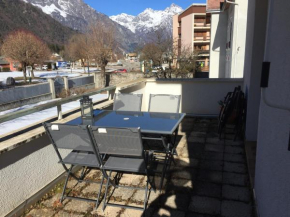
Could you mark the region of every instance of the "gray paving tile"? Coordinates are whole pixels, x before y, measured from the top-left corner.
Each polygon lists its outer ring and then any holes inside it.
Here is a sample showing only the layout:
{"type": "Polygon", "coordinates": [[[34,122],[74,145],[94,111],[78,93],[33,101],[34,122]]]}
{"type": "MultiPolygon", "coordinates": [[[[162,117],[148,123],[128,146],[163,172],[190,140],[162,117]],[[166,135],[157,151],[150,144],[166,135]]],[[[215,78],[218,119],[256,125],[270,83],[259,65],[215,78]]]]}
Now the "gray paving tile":
{"type": "MultiPolygon", "coordinates": [[[[56,215],[53,216],[56,217],[82,217],[85,215],[81,214],[68,212],[63,211],[59,211],[56,215]]],[[[46,216],[48,216],[47,214],[46,216]]]]}
{"type": "Polygon", "coordinates": [[[43,209],[34,209],[30,211],[27,215],[28,216],[38,217],[47,216],[51,216],[55,213],[54,211],[50,209],[45,208],[43,209]]]}
{"type": "MultiPolygon", "coordinates": [[[[206,135],[207,139],[207,140],[211,138],[214,139],[218,139],[219,135],[217,132],[210,130],[209,131],[206,135]]],[[[221,140],[217,140],[215,141],[219,141],[221,140]]]]}
{"type": "Polygon", "coordinates": [[[188,141],[187,146],[185,146],[190,152],[194,154],[195,153],[201,154],[205,151],[204,150],[205,145],[202,143],[193,142],[189,142],[188,141]]]}
{"type": "Polygon", "coordinates": [[[242,186],[248,186],[249,184],[248,177],[249,176],[244,174],[230,173],[224,172],[223,175],[223,184],[235,185],[242,186]]]}
{"type": "Polygon", "coordinates": [[[197,159],[201,158],[203,154],[204,144],[196,143],[191,145],[190,145],[183,147],[185,148],[179,149],[177,150],[180,157],[195,158],[199,158],[197,159]]]}
{"type": "Polygon", "coordinates": [[[196,137],[203,138],[207,136],[207,133],[203,132],[194,132],[194,131],[190,133],[190,138],[191,136],[196,137]]]}
{"type": "Polygon", "coordinates": [[[198,132],[207,132],[208,131],[208,127],[207,127],[193,126],[193,131],[198,132]]]}
{"type": "Polygon", "coordinates": [[[223,153],[224,151],[224,147],[223,145],[215,144],[205,144],[205,151],[215,152],[219,152],[223,153]]]}
{"type": "Polygon", "coordinates": [[[206,143],[212,144],[223,145],[224,144],[224,140],[221,140],[217,137],[215,137],[207,136],[206,141],[206,143]]]}
{"type": "Polygon", "coordinates": [[[242,173],[244,174],[247,173],[247,169],[246,164],[238,163],[228,162],[224,162],[224,171],[227,172],[242,173]]]}
{"type": "Polygon", "coordinates": [[[218,184],[211,183],[205,182],[199,182],[201,181],[194,183],[193,190],[194,194],[201,196],[212,197],[221,198],[222,194],[222,185],[218,184]]]}
{"type": "MultiPolygon", "coordinates": [[[[190,135],[187,140],[189,142],[204,143],[205,143],[205,136],[203,137],[199,137],[190,135]]],[[[206,134],[201,132],[200,132],[200,134],[206,134]]]]}
{"type": "Polygon", "coordinates": [[[183,179],[194,180],[196,178],[197,172],[195,169],[182,169],[179,168],[171,170],[171,178],[176,178],[174,179],[178,178],[183,179]]]}
{"type": "Polygon", "coordinates": [[[217,199],[213,198],[196,196],[193,196],[190,203],[189,208],[190,211],[195,212],[202,214],[219,215],[221,211],[220,209],[221,207],[221,201],[217,199]]]}
{"type": "Polygon", "coordinates": [[[252,206],[249,204],[247,204],[242,202],[230,201],[224,200],[222,201],[221,210],[221,215],[224,217],[252,217],[252,206]]]}
{"type": "Polygon", "coordinates": [[[218,152],[210,152],[206,151],[202,154],[201,159],[212,160],[223,160],[223,155],[225,154],[218,152]]]}
{"type": "Polygon", "coordinates": [[[214,217],[212,215],[202,214],[190,212],[189,211],[186,215],[186,217],[214,217]]]}
{"type": "Polygon", "coordinates": [[[222,171],[223,169],[223,161],[216,161],[206,160],[202,160],[199,165],[200,168],[203,169],[207,170],[222,171]]]}
{"type": "Polygon", "coordinates": [[[168,195],[166,194],[161,196],[161,202],[162,206],[171,208],[172,209],[176,209],[180,210],[187,211],[190,200],[190,195],[188,194],[182,194],[176,193],[178,194],[174,194],[168,195]]]}
{"type": "Polygon", "coordinates": [[[226,161],[240,163],[246,163],[245,156],[243,155],[237,154],[233,154],[225,153],[224,156],[224,160],[226,161]]]}
{"type": "Polygon", "coordinates": [[[195,168],[199,166],[199,164],[200,160],[193,158],[189,158],[175,157],[176,165],[178,167],[193,167],[195,168]]]}
{"type": "Polygon", "coordinates": [[[192,191],[194,181],[186,179],[179,179],[171,178],[170,181],[167,186],[167,190],[171,191],[174,190],[176,192],[182,192],[186,193],[191,192],[191,189],[192,191]]]}
{"type": "Polygon", "coordinates": [[[229,146],[225,146],[225,153],[234,154],[243,154],[245,153],[244,148],[244,147],[229,146]]]}
{"type": "Polygon", "coordinates": [[[202,170],[199,170],[198,175],[198,180],[203,181],[211,182],[216,183],[222,183],[223,179],[222,174],[222,172],[218,171],[202,170]]]}
{"type": "Polygon", "coordinates": [[[153,217],[162,217],[160,216],[165,217],[185,217],[185,212],[183,211],[178,210],[174,210],[166,208],[158,208],[160,209],[156,210],[152,216],[153,217]]]}
{"type": "Polygon", "coordinates": [[[225,140],[233,141],[235,139],[235,135],[233,131],[231,130],[227,130],[229,131],[225,133],[225,140]]]}
{"type": "Polygon", "coordinates": [[[77,200],[72,200],[64,207],[64,211],[65,210],[69,212],[72,212],[85,213],[92,209],[95,204],[93,203],[85,202],[81,202],[77,200]]]}
{"type": "Polygon", "coordinates": [[[244,142],[243,141],[239,141],[225,140],[225,145],[232,146],[243,147],[244,146],[244,142]]]}
{"type": "Polygon", "coordinates": [[[222,196],[224,199],[233,200],[242,201],[247,203],[250,202],[251,198],[251,196],[250,191],[248,187],[233,186],[227,185],[223,185],[222,188],[222,196]]]}

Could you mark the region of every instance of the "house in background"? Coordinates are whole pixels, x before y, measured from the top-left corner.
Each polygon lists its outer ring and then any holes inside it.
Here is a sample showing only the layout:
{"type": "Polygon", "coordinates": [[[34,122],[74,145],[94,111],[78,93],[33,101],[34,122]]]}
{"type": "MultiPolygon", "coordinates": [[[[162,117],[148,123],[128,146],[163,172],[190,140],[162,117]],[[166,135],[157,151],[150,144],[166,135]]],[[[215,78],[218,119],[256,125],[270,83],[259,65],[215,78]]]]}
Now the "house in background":
{"type": "Polygon", "coordinates": [[[130,53],[126,54],[126,59],[131,61],[132,62],[138,61],[138,54],[136,53],[130,53]]]}
{"type": "Polygon", "coordinates": [[[0,56],[0,72],[7,71],[8,71],[8,68],[10,72],[10,63],[2,56],[0,56]]]}
{"type": "Polygon", "coordinates": [[[18,61],[14,61],[9,58],[5,58],[4,56],[0,56],[0,72],[7,71],[18,71],[20,67],[21,69],[21,65],[18,61]]]}
{"type": "Polygon", "coordinates": [[[245,57],[246,41],[247,18],[248,10],[248,1],[239,1],[217,0],[207,0],[206,12],[211,15],[211,33],[212,39],[210,45],[210,73],[209,78],[243,78],[245,57]]]}
{"type": "Polygon", "coordinates": [[[173,16],[173,38],[177,39],[178,47],[178,54],[181,54],[182,49],[186,48],[190,48],[193,52],[198,50],[198,57],[197,61],[198,61],[201,67],[201,71],[205,72],[209,72],[209,57],[210,37],[211,39],[210,33],[211,25],[210,18],[210,14],[206,13],[206,4],[193,4],[185,10],[179,14],[173,16]]]}

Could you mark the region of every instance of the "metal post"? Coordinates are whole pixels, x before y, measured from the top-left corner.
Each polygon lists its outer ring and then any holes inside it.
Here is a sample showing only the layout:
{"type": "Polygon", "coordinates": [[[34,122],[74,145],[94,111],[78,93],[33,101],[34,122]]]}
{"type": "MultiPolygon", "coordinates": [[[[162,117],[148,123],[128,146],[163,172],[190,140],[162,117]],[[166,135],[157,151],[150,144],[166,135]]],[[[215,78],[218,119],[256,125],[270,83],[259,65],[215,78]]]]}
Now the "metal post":
{"type": "Polygon", "coordinates": [[[56,97],[55,89],[54,80],[51,78],[49,78],[48,81],[50,86],[50,90],[52,95],[52,99],[55,99],[56,97]]]}
{"type": "MultiPolygon", "coordinates": [[[[113,100],[115,92],[115,90],[110,90],[108,91],[107,92],[108,96],[108,100],[113,100]]],[[[116,92],[117,94],[117,91],[116,92]]]]}
{"type": "Polygon", "coordinates": [[[63,118],[62,113],[62,109],[61,105],[57,105],[57,110],[58,120],[61,120],[63,118]]]}
{"type": "Polygon", "coordinates": [[[94,75],[94,79],[95,89],[97,89],[101,87],[100,82],[100,73],[96,72],[94,72],[93,75],[94,75]]]}
{"type": "Polygon", "coordinates": [[[64,86],[66,91],[69,91],[69,87],[68,76],[63,76],[64,82],[64,86]]]}

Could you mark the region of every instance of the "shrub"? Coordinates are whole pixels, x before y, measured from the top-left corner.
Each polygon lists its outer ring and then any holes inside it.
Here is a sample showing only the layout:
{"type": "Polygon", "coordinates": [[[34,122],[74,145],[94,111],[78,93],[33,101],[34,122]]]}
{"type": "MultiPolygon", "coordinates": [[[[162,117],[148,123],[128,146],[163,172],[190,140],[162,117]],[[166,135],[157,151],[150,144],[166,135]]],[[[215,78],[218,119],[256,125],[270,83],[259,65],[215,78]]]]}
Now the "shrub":
{"type": "Polygon", "coordinates": [[[0,68],[0,71],[5,72],[10,72],[10,68],[6,67],[7,68],[0,68]]]}

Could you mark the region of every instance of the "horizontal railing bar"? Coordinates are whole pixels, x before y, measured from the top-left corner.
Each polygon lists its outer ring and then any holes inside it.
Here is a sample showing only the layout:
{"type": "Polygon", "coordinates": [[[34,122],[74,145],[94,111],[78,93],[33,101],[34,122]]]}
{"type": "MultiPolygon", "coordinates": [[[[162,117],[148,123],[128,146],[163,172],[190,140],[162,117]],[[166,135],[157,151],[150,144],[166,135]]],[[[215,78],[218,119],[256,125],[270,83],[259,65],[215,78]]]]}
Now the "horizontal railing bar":
{"type": "Polygon", "coordinates": [[[27,115],[44,110],[55,107],[56,106],[64,104],[75,101],[80,99],[85,95],[91,96],[94,95],[107,91],[116,89],[116,86],[108,86],[110,87],[103,88],[96,91],[89,92],[79,95],[70,97],[56,101],[41,105],[39,105],[35,107],[26,109],[8,114],[1,116],[0,117],[0,123],[2,123],[11,120],[27,115]]]}

